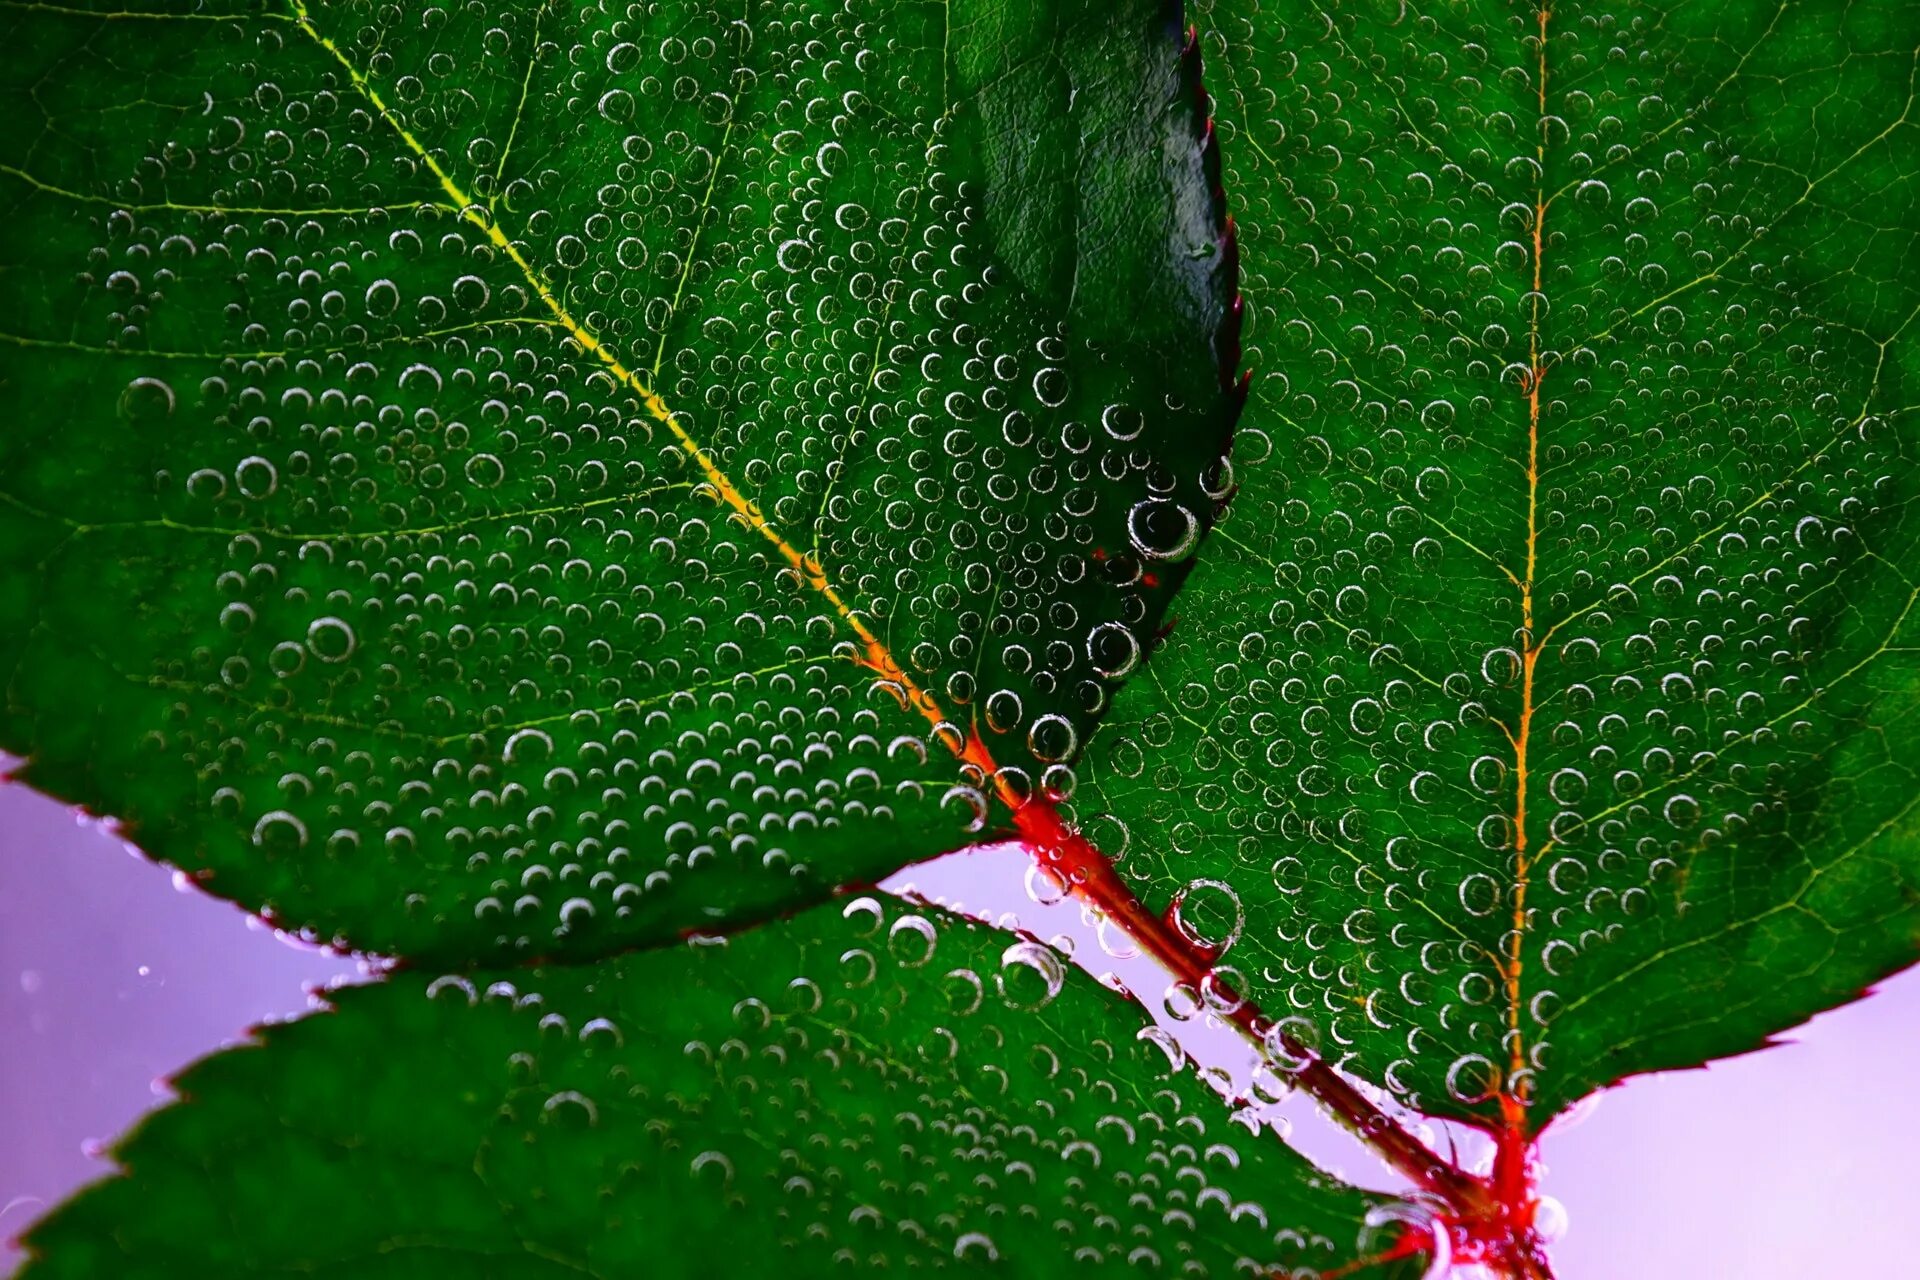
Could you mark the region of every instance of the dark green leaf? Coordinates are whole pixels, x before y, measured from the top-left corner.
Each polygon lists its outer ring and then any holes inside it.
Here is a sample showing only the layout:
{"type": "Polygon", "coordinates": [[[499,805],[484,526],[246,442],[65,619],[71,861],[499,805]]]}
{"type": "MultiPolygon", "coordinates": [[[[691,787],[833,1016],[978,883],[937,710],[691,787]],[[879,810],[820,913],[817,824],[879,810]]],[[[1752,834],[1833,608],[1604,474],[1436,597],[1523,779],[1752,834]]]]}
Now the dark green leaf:
{"type": "Polygon", "coordinates": [[[930,909],[860,898],[717,944],[626,955],[586,966],[431,979],[415,973],[329,996],[337,1010],[262,1031],[261,1043],[208,1058],[178,1080],[186,1100],[150,1118],[116,1152],[129,1172],[91,1188],[32,1231],[26,1277],[253,1277],[294,1272],[363,1277],[702,1277],[739,1271],[808,1276],[908,1269],[1045,1277],[1083,1269],[1226,1277],[1275,1264],[1317,1271],[1354,1258],[1367,1198],[1329,1182],[1272,1137],[1238,1123],[1192,1073],[1138,1033],[1139,1011],[1043,946],[930,909]]]}
{"type": "Polygon", "coordinates": [[[286,926],[362,947],[452,960],[593,954],[766,914],[974,839],[998,793],[1018,796],[1076,750],[1156,623],[1212,506],[1232,401],[1221,386],[1232,284],[1190,57],[1172,0],[418,6],[365,3],[178,3],[142,12],[0,4],[0,213],[0,669],[8,680],[0,738],[39,788],[126,820],[142,848],[286,926]]]}
{"type": "Polygon", "coordinates": [[[1203,41],[1248,268],[1249,362],[1261,372],[1233,462],[1241,490],[1181,603],[1182,620],[1091,747],[1080,794],[1082,820],[1138,886],[1227,950],[1230,981],[1303,1039],[1431,1112],[1487,1118],[1509,1097],[1508,1125],[1532,1129],[1578,1096],[1627,1074],[1729,1055],[1858,992],[1920,951],[1916,489],[1920,131],[1913,116],[1920,11],[1907,4],[1652,4],[1264,6],[1216,0],[1203,41]]]}

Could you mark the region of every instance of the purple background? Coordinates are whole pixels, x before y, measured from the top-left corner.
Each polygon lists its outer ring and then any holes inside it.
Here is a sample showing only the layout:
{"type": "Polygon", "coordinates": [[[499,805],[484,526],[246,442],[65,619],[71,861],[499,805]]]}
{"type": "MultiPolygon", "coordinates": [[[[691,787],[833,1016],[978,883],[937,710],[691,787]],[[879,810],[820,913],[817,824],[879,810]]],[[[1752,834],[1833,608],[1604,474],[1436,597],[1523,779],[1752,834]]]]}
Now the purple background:
{"type": "MultiPolygon", "coordinates": [[[[1565,1205],[1569,1226],[1554,1252],[1560,1280],[1689,1280],[1721,1276],[1752,1280],[1906,1280],[1920,1274],[1907,1225],[1915,1204],[1906,1154],[1920,1144],[1920,1091],[1913,1087],[1920,1023],[1920,970],[1893,979],[1876,995],[1788,1034],[1793,1043],[1708,1068],[1637,1079],[1587,1104],[1545,1136],[1546,1192],[1565,1205]]],[[[73,1188],[108,1169],[88,1151],[167,1096],[156,1079],[241,1036],[251,1023],[305,1011],[310,986],[363,977],[357,962],[289,944],[235,908],[174,884],[171,874],[138,859],[107,828],[16,786],[0,785],[0,1126],[0,1238],[11,1237],[73,1188]]],[[[1152,967],[1103,957],[1071,904],[1042,909],[1026,900],[1020,852],[1007,849],[951,858],[903,873],[894,882],[984,913],[1016,912],[1023,925],[1076,950],[1097,971],[1112,969],[1157,1005],[1152,967]]],[[[1275,1118],[1311,1157],[1359,1182],[1391,1188],[1392,1176],[1297,1096],[1278,1105],[1275,1118]]],[[[1201,1059],[1240,1066],[1247,1052],[1228,1032],[1185,1026],[1181,1038],[1201,1059]]],[[[16,1255],[0,1245],[0,1275],[10,1270],[16,1255]]]]}

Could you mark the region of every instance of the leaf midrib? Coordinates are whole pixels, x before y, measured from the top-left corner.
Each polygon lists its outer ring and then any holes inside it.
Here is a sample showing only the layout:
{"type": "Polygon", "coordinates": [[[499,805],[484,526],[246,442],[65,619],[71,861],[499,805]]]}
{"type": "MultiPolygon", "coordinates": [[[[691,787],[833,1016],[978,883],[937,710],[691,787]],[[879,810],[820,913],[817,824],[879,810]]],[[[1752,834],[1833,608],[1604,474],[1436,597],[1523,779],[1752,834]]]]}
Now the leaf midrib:
{"type": "Polygon", "coordinates": [[[1507,733],[1514,755],[1515,795],[1513,808],[1514,858],[1510,937],[1504,969],[1508,1054],[1505,1076],[1499,1082],[1502,1123],[1509,1131],[1526,1135],[1526,1099],[1518,1095],[1516,1083],[1527,1069],[1527,1045],[1521,1017],[1524,1000],[1525,947],[1528,933],[1527,898],[1532,868],[1540,855],[1529,856],[1528,812],[1531,730],[1536,710],[1535,685],[1538,662],[1546,642],[1536,634],[1534,589],[1539,572],[1540,388],[1546,374],[1540,344],[1543,307],[1544,229],[1548,198],[1545,189],[1549,8],[1546,0],[1538,6],[1537,61],[1535,79],[1537,98],[1535,200],[1531,232],[1533,265],[1528,328],[1529,366],[1524,387],[1527,400],[1527,522],[1524,575],[1519,584],[1522,641],[1521,706],[1516,727],[1507,733]]]}

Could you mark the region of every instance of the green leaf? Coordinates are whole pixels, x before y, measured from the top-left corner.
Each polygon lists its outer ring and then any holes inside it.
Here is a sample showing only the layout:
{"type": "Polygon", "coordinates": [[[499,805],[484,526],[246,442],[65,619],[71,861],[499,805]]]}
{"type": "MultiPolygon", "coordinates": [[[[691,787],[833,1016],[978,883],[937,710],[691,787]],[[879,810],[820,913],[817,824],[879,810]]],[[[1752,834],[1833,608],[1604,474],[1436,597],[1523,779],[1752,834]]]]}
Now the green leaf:
{"type": "Polygon", "coordinates": [[[1172,0],[418,6],[177,1],[139,10],[3,3],[0,156],[0,670],[7,680],[0,738],[40,789],[125,820],[142,848],[286,927],[353,946],[453,961],[592,956],[779,911],[977,838],[993,806],[1058,775],[1151,635],[1213,505],[1230,417],[1232,270],[1192,60],[1172,0]]]}
{"type": "Polygon", "coordinates": [[[1352,1258],[1369,1199],[1329,1181],[1270,1136],[1235,1121],[1190,1069],[1138,1032],[1139,1010],[1041,945],[927,908],[863,897],[712,945],[637,953],[583,966],[434,978],[414,973],[328,995],[336,1010],[260,1031],[257,1043],[205,1059],[177,1081],[185,1100],[148,1119],[116,1151],[127,1171],[85,1192],[32,1230],[26,1280],[73,1276],[252,1276],[293,1272],[379,1276],[704,1276],[744,1269],[810,1276],[902,1267],[1042,1277],[1092,1266],[1223,1277],[1276,1264],[1317,1273],[1352,1258]]]}
{"type": "Polygon", "coordinates": [[[1239,492],[1179,606],[1182,619],[1089,748],[1078,817],[1148,900],[1169,902],[1199,940],[1226,945],[1224,980],[1301,1040],[1429,1111],[1533,1130],[1577,1096],[1629,1074],[1745,1051],[1920,955],[1916,487],[1920,137],[1913,110],[1920,11],[1900,3],[1643,5],[1265,6],[1216,0],[1202,38],[1248,270],[1248,361],[1260,374],[1233,456],[1239,492]]]}

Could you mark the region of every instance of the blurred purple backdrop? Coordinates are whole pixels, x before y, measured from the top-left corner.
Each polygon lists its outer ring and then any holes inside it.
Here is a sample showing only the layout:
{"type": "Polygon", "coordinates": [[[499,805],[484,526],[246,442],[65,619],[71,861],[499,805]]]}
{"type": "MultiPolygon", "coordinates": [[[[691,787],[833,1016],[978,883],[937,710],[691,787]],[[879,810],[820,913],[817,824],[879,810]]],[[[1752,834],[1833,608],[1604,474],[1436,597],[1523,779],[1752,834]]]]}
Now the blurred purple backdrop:
{"type": "MultiPolygon", "coordinates": [[[[1643,1078],[1611,1091],[1545,1137],[1546,1191],[1566,1207],[1570,1225],[1554,1252],[1560,1280],[1794,1280],[1843,1275],[1852,1280],[1907,1280],[1920,1272],[1905,1231],[1916,1185],[1906,1163],[1920,1140],[1920,1091],[1911,1087],[1920,1036],[1920,970],[1889,981],[1878,994],[1789,1034],[1792,1044],[1693,1071],[1643,1078]]],[[[139,860],[107,830],[17,786],[0,785],[0,1060],[0,1238],[10,1238],[75,1187],[107,1171],[88,1151],[167,1096],[156,1080],[239,1036],[254,1022],[304,1012],[310,986],[364,977],[357,961],[291,945],[231,906],[175,886],[170,873],[139,860]]],[[[893,882],[987,915],[1017,914],[1023,925],[1092,957],[1089,968],[1115,970],[1151,1003],[1159,1003],[1147,965],[1102,957],[1072,904],[1036,908],[1023,889],[1024,859],[1012,849],[949,859],[905,872],[893,882]]],[[[1359,1182],[1391,1188],[1392,1176],[1296,1096],[1279,1105],[1275,1119],[1311,1157],[1359,1182]]],[[[1224,1033],[1189,1035],[1182,1036],[1198,1056],[1227,1063],[1244,1051],[1224,1033]]],[[[17,1260],[9,1246],[0,1246],[0,1275],[17,1260]]]]}

